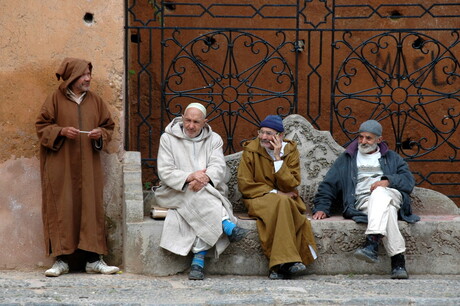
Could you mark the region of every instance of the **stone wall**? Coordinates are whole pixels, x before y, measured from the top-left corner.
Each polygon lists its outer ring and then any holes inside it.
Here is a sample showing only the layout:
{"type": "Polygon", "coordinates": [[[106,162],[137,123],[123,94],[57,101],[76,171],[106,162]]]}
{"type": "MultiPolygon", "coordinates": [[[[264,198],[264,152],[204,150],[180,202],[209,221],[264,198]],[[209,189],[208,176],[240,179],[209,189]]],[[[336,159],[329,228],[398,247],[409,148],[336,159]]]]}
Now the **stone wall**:
{"type": "Polygon", "coordinates": [[[26,0],[0,1],[1,18],[0,53],[0,165],[0,255],[0,269],[32,268],[42,266],[48,266],[53,261],[45,257],[41,216],[41,195],[38,154],[39,147],[34,124],[38,112],[47,95],[60,85],[54,74],[64,57],[80,57],[92,61],[94,68],[91,89],[101,96],[108,103],[117,125],[115,135],[110,147],[110,154],[102,155],[106,179],[105,202],[107,214],[108,238],[111,256],[107,260],[115,264],[121,264],[122,253],[121,200],[121,159],[123,152],[123,61],[124,57],[123,38],[124,17],[123,12],[124,1],[109,0],[105,1],[91,1],[49,0],[45,1],[26,0]]]}

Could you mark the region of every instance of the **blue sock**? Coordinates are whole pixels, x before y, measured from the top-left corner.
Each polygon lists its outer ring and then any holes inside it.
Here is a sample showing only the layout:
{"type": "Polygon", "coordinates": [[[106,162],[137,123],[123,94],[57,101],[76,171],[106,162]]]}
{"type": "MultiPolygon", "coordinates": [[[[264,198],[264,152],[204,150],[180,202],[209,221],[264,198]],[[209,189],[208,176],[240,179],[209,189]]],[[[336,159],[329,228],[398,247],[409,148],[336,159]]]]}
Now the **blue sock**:
{"type": "Polygon", "coordinates": [[[192,265],[197,265],[203,268],[204,268],[204,259],[207,252],[206,250],[194,254],[194,257],[192,261],[192,265]]]}
{"type": "Polygon", "coordinates": [[[226,219],[222,221],[223,229],[224,233],[228,236],[230,236],[231,235],[233,230],[236,226],[236,224],[227,219],[226,219]]]}

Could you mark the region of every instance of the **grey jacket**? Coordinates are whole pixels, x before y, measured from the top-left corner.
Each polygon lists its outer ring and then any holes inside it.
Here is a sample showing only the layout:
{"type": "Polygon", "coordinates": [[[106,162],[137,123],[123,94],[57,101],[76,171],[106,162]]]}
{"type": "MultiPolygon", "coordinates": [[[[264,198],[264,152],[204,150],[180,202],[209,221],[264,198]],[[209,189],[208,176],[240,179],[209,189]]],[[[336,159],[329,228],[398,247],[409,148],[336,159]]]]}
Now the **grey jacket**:
{"type": "MultiPolygon", "coordinates": [[[[314,207],[313,212],[322,211],[330,216],[333,205],[342,204],[341,207],[344,218],[350,218],[359,223],[368,223],[367,215],[355,208],[355,192],[357,181],[357,164],[356,160],[358,148],[358,140],[356,140],[347,147],[346,151],[339,156],[319,186],[314,199],[314,207]]],[[[396,189],[401,193],[403,199],[398,218],[410,223],[414,223],[420,220],[418,216],[413,214],[410,201],[410,195],[415,185],[415,181],[411,172],[406,162],[395,152],[389,149],[387,145],[382,142],[379,146],[381,154],[380,163],[383,173],[382,179],[387,179],[390,183],[389,187],[396,189]]]]}

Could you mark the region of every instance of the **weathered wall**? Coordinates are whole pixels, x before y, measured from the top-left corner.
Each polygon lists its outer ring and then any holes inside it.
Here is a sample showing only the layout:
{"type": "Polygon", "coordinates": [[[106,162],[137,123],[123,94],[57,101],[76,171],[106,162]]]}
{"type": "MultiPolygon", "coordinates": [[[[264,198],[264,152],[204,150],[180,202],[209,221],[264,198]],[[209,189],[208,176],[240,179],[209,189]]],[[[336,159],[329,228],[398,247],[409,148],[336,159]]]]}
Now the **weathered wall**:
{"type": "Polygon", "coordinates": [[[110,147],[111,154],[103,154],[103,159],[106,176],[106,185],[105,196],[110,254],[108,261],[114,264],[121,264],[121,232],[121,168],[123,119],[123,6],[124,2],[115,0],[88,0],[84,1],[56,0],[39,1],[33,0],[20,0],[16,1],[0,1],[0,51],[0,220],[0,269],[29,268],[40,266],[48,266],[53,261],[44,255],[41,216],[41,196],[38,154],[38,140],[36,136],[34,124],[36,116],[47,95],[59,85],[54,73],[64,57],[79,57],[92,61],[94,68],[91,89],[100,95],[108,103],[117,124],[115,135],[110,147]],[[85,20],[85,16],[94,18],[85,20]]]}

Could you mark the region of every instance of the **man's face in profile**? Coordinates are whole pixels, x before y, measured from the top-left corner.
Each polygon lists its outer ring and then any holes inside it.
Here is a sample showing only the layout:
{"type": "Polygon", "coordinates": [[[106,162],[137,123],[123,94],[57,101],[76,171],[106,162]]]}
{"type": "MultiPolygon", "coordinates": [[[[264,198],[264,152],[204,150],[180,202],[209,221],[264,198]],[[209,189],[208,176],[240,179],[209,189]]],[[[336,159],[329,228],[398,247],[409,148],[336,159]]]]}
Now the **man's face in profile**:
{"type": "Polygon", "coordinates": [[[88,65],[83,75],[79,77],[76,81],[74,81],[71,87],[72,92],[78,95],[82,94],[84,92],[88,91],[90,87],[90,83],[92,78],[91,72],[88,65]]]}

